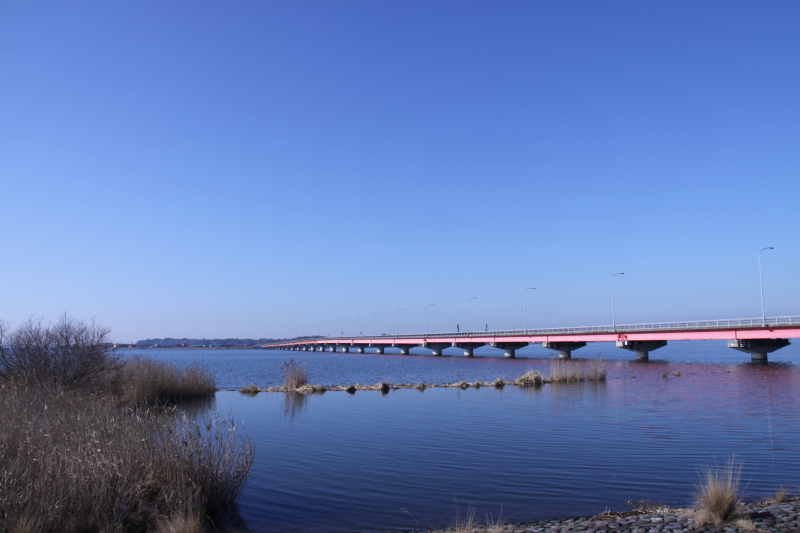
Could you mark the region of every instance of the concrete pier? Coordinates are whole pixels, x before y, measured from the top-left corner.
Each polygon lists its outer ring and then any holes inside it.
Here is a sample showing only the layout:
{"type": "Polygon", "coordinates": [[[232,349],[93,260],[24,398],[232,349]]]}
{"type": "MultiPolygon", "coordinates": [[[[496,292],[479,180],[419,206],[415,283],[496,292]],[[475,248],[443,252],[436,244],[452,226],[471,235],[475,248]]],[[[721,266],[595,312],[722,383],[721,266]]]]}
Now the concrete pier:
{"type": "Polygon", "coordinates": [[[444,349],[449,347],[452,345],[449,343],[423,343],[419,346],[431,350],[433,356],[441,356],[444,349]]]}
{"type": "Polygon", "coordinates": [[[667,345],[667,341],[617,341],[616,346],[630,351],[634,351],[636,355],[636,360],[645,361],[649,360],[649,352],[667,345]]]}
{"type": "Polygon", "coordinates": [[[514,358],[516,350],[520,348],[524,347],[528,345],[528,343],[520,342],[501,342],[497,343],[490,343],[491,346],[500,349],[504,351],[504,357],[509,358],[514,358]]]}
{"type": "Polygon", "coordinates": [[[485,345],[485,343],[475,342],[460,342],[456,343],[452,343],[452,346],[458,348],[463,349],[464,353],[462,354],[466,357],[473,357],[473,353],[474,349],[485,345]]]}
{"type": "Polygon", "coordinates": [[[787,339],[740,339],[738,340],[728,340],[728,347],[747,353],[751,354],[751,362],[766,363],[768,360],[767,354],[789,345],[790,341],[787,339]]]}
{"type": "Polygon", "coordinates": [[[543,342],[542,346],[549,349],[555,350],[559,352],[559,358],[567,359],[571,357],[571,352],[582,347],[586,346],[586,342],[577,342],[562,341],[558,342],[543,342]]]}

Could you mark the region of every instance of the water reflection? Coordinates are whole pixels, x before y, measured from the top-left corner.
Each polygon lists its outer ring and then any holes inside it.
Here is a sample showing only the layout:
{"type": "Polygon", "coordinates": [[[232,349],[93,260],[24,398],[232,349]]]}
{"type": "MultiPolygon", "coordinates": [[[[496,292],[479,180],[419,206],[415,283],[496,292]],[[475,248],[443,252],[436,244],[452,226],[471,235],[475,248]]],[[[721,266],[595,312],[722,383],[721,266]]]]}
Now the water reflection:
{"type": "Polygon", "coordinates": [[[290,418],[293,418],[299,414],[305,413],[307,406],[307,395],[305,394],[294,392],[284,393],[283,406],[284,414],[290,418]]]}
{"type": "Polygon", "coordinates": [[[180,399],[175,401],[174,404],[176,411],[190,418],[195,418],[208,413],[216,408],[216,395],[212,396],[198,397],[180,399]]]}

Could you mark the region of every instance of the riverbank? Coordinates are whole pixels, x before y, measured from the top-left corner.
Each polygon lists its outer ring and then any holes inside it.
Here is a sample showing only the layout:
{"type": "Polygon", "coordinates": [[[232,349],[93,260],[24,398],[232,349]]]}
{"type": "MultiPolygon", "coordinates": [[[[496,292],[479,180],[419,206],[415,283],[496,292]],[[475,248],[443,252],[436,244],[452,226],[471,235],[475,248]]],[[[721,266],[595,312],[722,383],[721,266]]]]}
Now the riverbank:
{"type": "Polygon", "coordinates": [[[736,519],[717,525],[712,523],[696,524],[696,511],[692,509],[673,509],[651,505],[629,512],[609,512],[594,516],[508,524],[472,525],[469,519],[450,529],[432,533],[632,533],[671,532],[678,533],[795,533],[800,531],[800,498],[793,497],[781,502],[773,501],[744,502],[740,505],[736,519]]]}

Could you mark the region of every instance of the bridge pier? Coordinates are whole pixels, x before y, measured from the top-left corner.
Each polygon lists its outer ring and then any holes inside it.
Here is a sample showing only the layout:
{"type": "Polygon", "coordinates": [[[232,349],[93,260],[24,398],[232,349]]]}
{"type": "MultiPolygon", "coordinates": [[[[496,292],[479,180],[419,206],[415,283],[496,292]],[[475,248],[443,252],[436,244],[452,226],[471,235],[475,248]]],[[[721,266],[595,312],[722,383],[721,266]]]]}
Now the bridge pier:
{"type": "Polygon", "coordinates": [[[507,343],[499,342],[494,343],[490,343],[491,346],[500,349],[504,351],[504,357],[509,358],[515,358],[515,353],[517,349],[524,347],[528,345],[528,343],[518,342],[511,342],[507,343]]]}
{"type": "Polygon", "coordinates": [[[392,347],[397,348],[400,350],[400,354],[403,355],[409,355],[410,353],[410,349],[414,347],[414,346],[406,344],[402,345],[398,344],[393,344],[392,347]]]}
{"type": "Polygon", "coordinates": [[[486,343],[467,342],[461,343],[463,342],[457,342],[452,344],[453,346],[461,349],[465,352],[462,354],[466,357],[473,357],[474,349],[482,346],[486,343]]]}
{"type": "Polygon", "coordinates": [[[728,340],[728,347],[747,353],[751,353],[751,361],[755,363],[766,363],[768,360],[767,354],[791,344],[788,339],[741,339],[739,340],[728,340]]]}
{"type": "Polygon", "coordinates": [[[616,341],[616,347],[636,352],[636,360],[643,361],[649,360],[649,352],[667,345],[667,341],[626,341],[616,341]]]}
{"type": "Polygon", "coordinates": [[[571,358],[571,352],[585,346],[587,342],[580,342],[563,341],[559,342],[543,342],[542,346],[549,349],[559,351],[558,357],[565,359],[571,358]]]}
{"type": "Polygon", "coordinates": [[[384,354],[384,350],[385,346],[383,345],[370,345],[370,347],[374,347],[376,350],[376,354],[384,354]]]}
{"type": "Polygon", "coordinates": [[[431,350],[433,356],[441,356],[444,349],[452,345],[448,343],[424,343],[420,346],[431,350]]]}
{"type": "Polygon", "coordinates": [[[356,353],[364,353],[364,347],[361,345],[356,345],[356,353]]]}

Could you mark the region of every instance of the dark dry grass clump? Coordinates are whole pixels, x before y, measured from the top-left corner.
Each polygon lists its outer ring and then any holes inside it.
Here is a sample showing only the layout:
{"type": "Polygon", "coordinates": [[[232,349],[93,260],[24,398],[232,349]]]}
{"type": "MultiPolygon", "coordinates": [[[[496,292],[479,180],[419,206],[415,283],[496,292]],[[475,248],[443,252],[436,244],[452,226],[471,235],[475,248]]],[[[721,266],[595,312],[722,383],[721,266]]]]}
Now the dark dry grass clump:
{"type": "Polygon", "coordinates": [[[308,379],[307,370],[305,366],[290,359],[290,361],[282,363],[282,370],[285,387],[289,390],[296,389],[306,384],[308,379]]]}
{"type": "Polygon", "coordinates": [[[710,466],[702,469],[700,473],[701,481],[696,487],[695,504],[698,511],[696,522],[700,524],[712,522],[718,525],[735,516],[739,505],[739,490],[742,466],[735,458],[730,458],[722,467],[710,466]]]}
{"type": "Polygon", "coordinates": [[[248,385],[239,389],[239,392],[243,394],[250,395],[256,395],[260,392],[258,387],[254,384],[252,384],[252,383],[248,385]]]}
{"type": "Polygon", "coordinates": [[[540,386],[544,383],[541,373],[537,371],[531,370],[518,377],[513,383],[515,385],[523,388],[540,386]]]}

